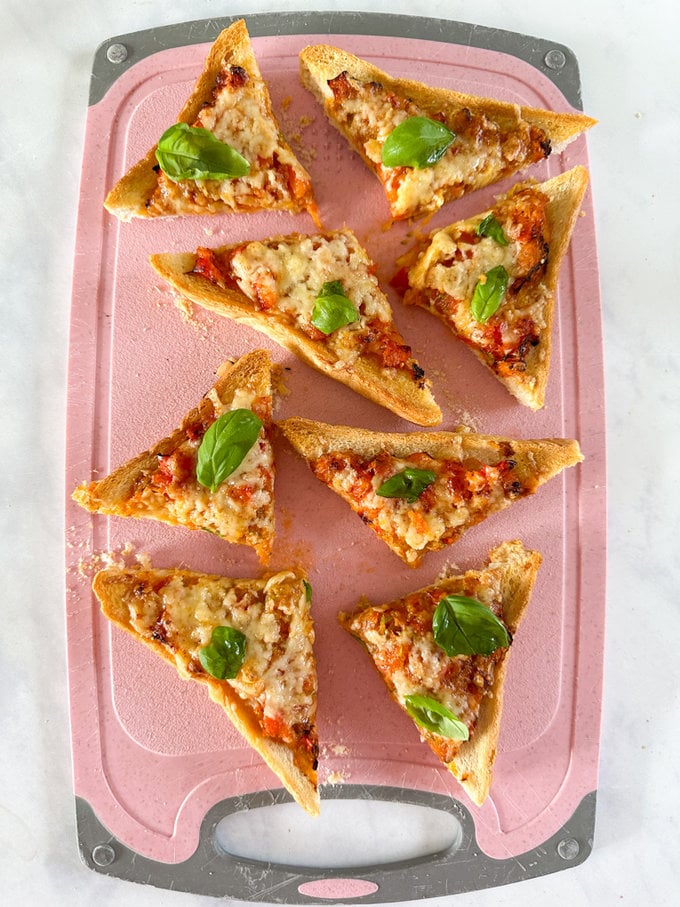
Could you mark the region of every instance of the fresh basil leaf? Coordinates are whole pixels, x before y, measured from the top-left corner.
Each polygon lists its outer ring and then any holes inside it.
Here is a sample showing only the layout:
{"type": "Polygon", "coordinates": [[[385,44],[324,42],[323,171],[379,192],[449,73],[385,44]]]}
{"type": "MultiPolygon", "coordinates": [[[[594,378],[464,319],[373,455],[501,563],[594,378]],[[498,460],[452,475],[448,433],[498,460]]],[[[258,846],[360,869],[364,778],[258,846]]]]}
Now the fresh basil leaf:
{"type": "Polygon", "coordinates": [[[502,227],[500,223],[493,214],[488,214],[479,224],[476,231],[478,236],[485,237],[489,237],[495,240],[500,246],[507,246],[509,242],[505,235],[502,227]]]}
{"type": "Polygon", "coordinates": [[[319,296],[326,295],[335,295],[346,296],[342,282],[338,279],[333,281],[328,281],[323,284],[319,296]]]}
{"type": "Polygon", "coordinates": [[[381,496],[392,498],[403,498],[409,503],[414,503],[427,487],[435,481],[436,477],[435,472],[411,467],[407,467],[381,484],[375,493],[381,496]]]}
{"type": "Polygon", "coordinates": [[[303,584],[305,589],[306,599],[309,604],[312,600],[312,588],[311,584],[307,581],[303,579],[303,584]]]}
{"type": "Polygon", "coordinates": [[[449,595],[441,599],[433,615],[432,626],[435,641],[449,656],[478,654],[487,655],[502,647],[508,647],[511,643],[511,636],[504,624],[495,616],[491,610],[475,599],[458,595],[449,595]]]}
{"type": "Polygon", "coordinates": [[[433,166],[441,159],[456,138],[455,134],[443,123],[421,116],[415,116],[407,119],[398,125],[389,135],[383,145],[381,156],[382,164],[386,167],[408,166],[417,169],[422,169],[433,166]]]}
{"type": "Polygon", "coordinates": [[[157,161],[165,174],[174,181],[189,179],[230,179],[247,175],[251,168],[247,160],[228,144],[220,141],[208,130],[198,127],[192,127],[185,123],[177,123],[165,131],[159,140],[156,152],[157,161]]]}
{"type": "Polygon", "coordinates": [[[240,630],[227,626],[218,626],[213,629],[209,645],[201,648],[198,653],[200,662],[205,671],[219,680],[232,679],[236,677],[245,660],[246,648],[246,637],[240,630]]]}
{"type": "Polygon", "coordinates": [[[405,705],[408,713],[420,727],[447,738],[464,741],[469,740],[469,731],[465,723],[459,719],[445,706],[437,700],[431,697],[418,694],[405,696],[405,705]]]}
{"type": "Polygon", "coordinates": [[[198,449],[196,472],[196,476],[199,483],[214,492],[224,480],[236,470],[256,441],[262,427],[261,421],[254,413],[247,409],[237,409],[221,415],[207,430],[198,449]]]}
{"type": "Polygon", "coordinates": [[[481,323],[486,323],[489,319],[499,308],[508,285],[509,276],[504,266],[500,265],[493,268],[485,274],[485,280],[479,280],[475,288],[471,303],[471,311],[474,318],[481,323]]]}
{"type": "Polygon", "coordinates": [[[317,297],[311,316],[311,323],[319,330],[327,336],[341,327],[359,320],[359,312],[351,301],[346,295],[341,281],[330,281],[324,283],[317,297]]]}

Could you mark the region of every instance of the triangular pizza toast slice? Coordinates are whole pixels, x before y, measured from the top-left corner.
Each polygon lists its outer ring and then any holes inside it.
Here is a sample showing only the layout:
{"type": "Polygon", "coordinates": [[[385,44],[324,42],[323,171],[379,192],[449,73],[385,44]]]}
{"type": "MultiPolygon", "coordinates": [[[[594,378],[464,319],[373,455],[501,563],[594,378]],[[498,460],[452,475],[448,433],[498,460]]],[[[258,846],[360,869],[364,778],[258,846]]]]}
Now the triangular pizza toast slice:
{"type": "Polygon", "coordinates": [[[568,247],[588,183],[588,171],[581,165],[541,183],[520,183],[498,199],[491,209],[431,233],[397,261],[401,267],[391,284],[404,293],[405,304],[416,304],[440,318],[476,355],[521,403],[536,411],[544,405],[549,373],[552,327],[560,267],[568,247]]]}
{"type": "Polygon", "coordinates": [[[356,56],[332,46],[316,45],[304,48],[300,55],[301,82],[317,97],[329,119],[379,179],[386,193],[392,218],[396,220],[432,214],[444,204],[471,191],[487,186],[548,157],[552,151],[558,151],[597,121],[577,112],[555,112],[466,94],[391,76],[356,56]]]}
{"type": "Polygon", "coordinates": [[[112,516],[150,518],[191,529],[206,529],[230,542],[254,547],[263,563],[268,561],[274,537],[274,462],[271,444],[272,414],[271,360],[268,351],[254,350],[234,362],[225,362],[218,371],[218,380],[197,406],[186,415],[179,428],[147,450],[117,468],[105,478],[79,485],[72,498],[88,510],[112,516]]]}
{"type": "Polygon", "coordinates": [[[418,568],[426,552],[439,550],[457,541],[469,528],[535,491],[565,468],[583,460],[578,441],[561,439],[522,440],[478,434],[467,431],[420,433],[382,433],[351,427],[326,424],[300,418],[282,420],[277,426],[295,449],[306,461],[318,479],[340,496],[407,565],[418,568]]]}
{"type": "Polygon", "coordinates": [[[259,210],[282,209],[296,213],[307,210],[317,223],[318,216],[310,178],[283,137],[272,108],[269,92],[261,74],[244,21],[240,19],[221,32],[209,52],[203,71],[175,123],[166,130],[146,156],[129,170],[110,191],[105,201],[105,208],[122,220],[163,216],[254,212],[259,210]]]}
{"type": "Polygon", "coordinates": [[[110,568],[96,574],[93,585],[105,616],[173,665],[183,678],[206,684],[210,697],[222,706],[238,731],[262,757],[301,806],[314,816],[320,812],[317,784],[318,739],[316,724],[317,683],[309,584],[294,572],[281,572],[262,579],[234,579],[176,569],[110,568]]]}
{"type": "Polygon", "coordinates": [[[502,714],[504,685],[512,640],[529,601],[542,556],[524,548],[520,541],[505,542],[491,551],[485,567],[448,578],[388,604],[373,606],[364,600],[355,614],[340,614],[341,625],[363,643],[395,702],[413,719],[422,738],[457,779],[477,806],[485,801],[491,785],[502,714]]]}
{"type": "Polygon", "coordinates": [[[226,246],[218,249],[199,248],[196,253],[158,254],[150,256],[151,265],[182,297],[264,333],[320,371],[397,414],[420,425],[435,425],[441,422],[441,412],[431,394],[429,382],[394,323],[392,309],[375,276],[375,266],[350,229],[312,235],[294,234],[226,246]]]}

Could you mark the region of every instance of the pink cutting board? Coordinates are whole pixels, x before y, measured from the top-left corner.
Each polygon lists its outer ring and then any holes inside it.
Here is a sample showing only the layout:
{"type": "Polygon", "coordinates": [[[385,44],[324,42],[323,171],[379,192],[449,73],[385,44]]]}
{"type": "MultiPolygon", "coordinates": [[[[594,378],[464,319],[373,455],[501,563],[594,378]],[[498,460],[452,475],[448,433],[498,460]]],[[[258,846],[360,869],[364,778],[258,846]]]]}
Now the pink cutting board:
{"type": "MultiPolygon", "coordinates": [[[[541,845],[563,825],[597,784],[604,620],[605,520],[604,402],[599,291],[592,201],[589,189],[561,275],[547,404],[538,414],[521,407],[433,317],[403,305],[389,289],[396,322],[432,381],[448,430],[463,422],[478,431],[526,438],[559,436],[579,438],[586,459],[528,498],[475,528],[451,549],[427,557],[419,571],[406,568],[334,494],[322,486],[281,439],[275,444],[277,537],[272,567],[302,566],[313,584],[319,678],[320,777],[326,791],[341,783],[402,787],[451,795],[471,810],[480,849],[499,860],[541,845]],[[492,546],[513,537],[542,552],[544,560],[526,618],[514,641],[493,790],[484,807],[476,808],[420,739],[411,722],[392,705],[368,658],[336,622],[337,611],[352,609],[362,595],[383,602],[434,581],[445,566],[480,567],[492,546]]],[[[201,822],[210,807],[223,798],[281,786],[198,686],[183,682],[172,669],[103,619],[89,585],[108,555],[134,563],[137,555],[149,556],[154,566],[178,566],[236,576],[261,575],[255,553],[207,535],[153,523],[89,515],[68,499],[77,483],[103,474],[167,434],[210,386],[219,363],[253,348],[268,348],[285,369],[287,395],[280,400],[276,417],[300,416],[393,432],[416,428],[300,363],[260,334],[202,311],[182,312],[146,260],[150,252],[186,250],[314,228],[307,215],[272,214],[175,219],[120,224],[102,209],[103,197],[118,177],[147,151],[175,117],[200,71],[209,45],[199,44],[156,53],[126,71],[88,112],[73,292],[67,438],[67,618],[75,793],[89,802],[106,828],[135,852],[167,864],[186,860],[196,849],[201,822]]],[[[255,38],[253,43],[284,131],[311,174],[325,227],[352,226],[374,259],[384,288],[412,232],[406,223],[383,230],[389,215],[381,187],[331,127],[297,79],[297,54],[306,43],[336,43],[395,75],[553,110],[570,109],[559,89],[532,66],[506,54],[432,41],[359,35],[296,35],[255,38]]],[[[448,205],[428,225],[432,229],[484,209],[511,180],[448,205]]],[[[586,139],[582,137],[526,174],[542,180],[587,161],[586,139]]]]}

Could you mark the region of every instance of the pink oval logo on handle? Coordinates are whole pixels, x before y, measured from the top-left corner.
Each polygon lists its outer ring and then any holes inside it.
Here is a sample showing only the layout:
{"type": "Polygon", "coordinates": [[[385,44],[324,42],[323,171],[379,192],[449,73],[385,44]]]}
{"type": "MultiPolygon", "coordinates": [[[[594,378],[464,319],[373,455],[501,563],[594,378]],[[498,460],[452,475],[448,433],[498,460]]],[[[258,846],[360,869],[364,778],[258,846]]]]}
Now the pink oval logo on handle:
{"type": "Polygon", "coordinates": [[[316,898],[335,899],[341,899],[362,897],[376,892],[379,886],[375,883],[367,880],[346,878],[333,878],[331,879],[320,879],[303,883],[298,887],[298,891],[305,896],[316,898]]]}

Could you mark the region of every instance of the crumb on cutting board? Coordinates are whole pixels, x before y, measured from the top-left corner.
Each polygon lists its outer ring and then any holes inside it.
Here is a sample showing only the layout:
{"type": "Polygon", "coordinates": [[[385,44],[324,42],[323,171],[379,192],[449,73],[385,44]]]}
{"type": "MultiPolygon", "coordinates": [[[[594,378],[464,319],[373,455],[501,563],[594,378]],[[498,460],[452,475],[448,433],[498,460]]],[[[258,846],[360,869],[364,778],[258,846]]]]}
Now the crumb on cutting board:
{"type": "Polygon", "coordinates": [[[442,582],[453,576],[459,575],[463,572],[459,566],[454,562],[447,561],[442,567],[439,573],[434,580],[435,584],[442,582]]]}
{"type": "Polygon", "coordinates": [[[334,744],[329,746],[330,751],[335,755],[346,755],[350,752],[347,746],[342,744],[334,744]]]}
{"type": "Polygon", "coordinates": [[[340,784],[344,782],[351,777],[351,773],[338,771],[334,771],[328,774],[327,783],[332,784],[340,784]]]}
{"type": "Polygon", "coordinates": [[[126,542],[124,546],[119,549],[95,552],[86,557],[81,557],[75,567],[78,574],[90,579],[99,571],[110,567],[125,568],[131,566],[131,561],[145,568],[151,568],[151,559],[147,552],[136,550],[132,543],[126,542]]]}

